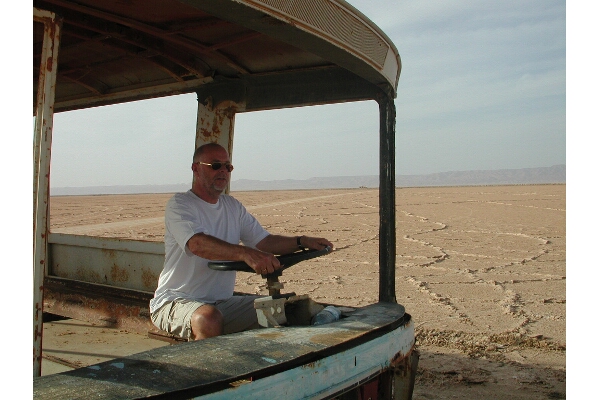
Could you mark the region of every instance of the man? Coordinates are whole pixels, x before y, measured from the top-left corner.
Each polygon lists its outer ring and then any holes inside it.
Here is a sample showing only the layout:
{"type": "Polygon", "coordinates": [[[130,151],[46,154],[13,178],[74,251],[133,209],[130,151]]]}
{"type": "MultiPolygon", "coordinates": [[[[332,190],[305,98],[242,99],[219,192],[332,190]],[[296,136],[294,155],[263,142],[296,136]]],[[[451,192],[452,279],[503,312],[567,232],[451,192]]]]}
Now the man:
{"type": "Polygon", "coordinates": [[[259,274],[266,274],[282,268],[274,254],[289,254],[301,248],[320,250],[333,244],[326,239],[306,236],[294,237],[269,234],[238,200],[222,192],[227,188],[233,168],[227,151],[219,144],[211,143],[199,147],[194,153],[192,166],[193,176],[192,188],[188,192],[175,194],[168,202],[165,213],[165,261],[154,297],[150,302],[151,320],[158,328],[189,340],[197,340],[259,327],[253,301],[259,296],[233,296],[236,275],[235,271],[217,271],[209,269],[207,265],[209,260],[244,261],[259,274]]]}

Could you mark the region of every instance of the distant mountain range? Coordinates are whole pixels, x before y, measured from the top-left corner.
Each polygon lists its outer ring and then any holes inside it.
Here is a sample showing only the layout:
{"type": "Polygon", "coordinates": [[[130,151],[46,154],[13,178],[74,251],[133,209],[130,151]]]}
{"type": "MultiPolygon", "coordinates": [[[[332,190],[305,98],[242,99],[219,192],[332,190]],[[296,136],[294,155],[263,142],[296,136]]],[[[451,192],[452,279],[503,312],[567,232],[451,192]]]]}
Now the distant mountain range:
{"type": "MultiPolygon", "coordinates": [[[[462,186],[501,185],[536,184],[566,184],[566,164],[549,167],[494,170],[457,171],[420,175],[396,175],[396,187],[462,186]]],[[[303,180],[279,180],[267,181],[243,179],[231,181],[231,191],[274,190],[317,189],[355,188],[363,187],[374,188],[379,186],[378,175],[366,176],[319,177],[303,180]]],[[[96,186],[88,187],[61,187],[51,188],[51,195],[129,194],[142,193],[171,193],[187,191],[190,187],[190,183],[180,183],[182,184],[152,185],[96,186]]]]}

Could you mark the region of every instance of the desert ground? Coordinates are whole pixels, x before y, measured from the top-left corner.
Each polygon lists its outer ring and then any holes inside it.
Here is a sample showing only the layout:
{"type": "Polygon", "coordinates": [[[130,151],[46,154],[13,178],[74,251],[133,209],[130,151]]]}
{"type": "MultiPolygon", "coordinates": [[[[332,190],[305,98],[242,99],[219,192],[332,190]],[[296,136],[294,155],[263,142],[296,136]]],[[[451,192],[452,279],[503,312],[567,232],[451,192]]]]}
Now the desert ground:
{"type": "MultiPolygon", "coordinates": [[[[413,399],[442,399],[465,398],[490,399],[566,399],[566,185],[517,185],[507,186],[399,188],[396,192],[396,297],[415,321],[418,348],[421,355],[413,399]]],[[[335,251],[329,255],[304,262],[285,271],[281,279],[287,292],[310,295],[315,301],[352,306],[362,306],[378,301],[378,189],[358,189],[232,192],[272,234],[325,236],[335,244],[335,251]]],[[[156,241],[162,241],[164,233],[164,207],[171,194],[141,194],[136,195],[68,196],[51,198],[51,231],[156,241]]],[[[256,275],[239,272],[236,291],[267,294],[262,279],[256,275]]]]}

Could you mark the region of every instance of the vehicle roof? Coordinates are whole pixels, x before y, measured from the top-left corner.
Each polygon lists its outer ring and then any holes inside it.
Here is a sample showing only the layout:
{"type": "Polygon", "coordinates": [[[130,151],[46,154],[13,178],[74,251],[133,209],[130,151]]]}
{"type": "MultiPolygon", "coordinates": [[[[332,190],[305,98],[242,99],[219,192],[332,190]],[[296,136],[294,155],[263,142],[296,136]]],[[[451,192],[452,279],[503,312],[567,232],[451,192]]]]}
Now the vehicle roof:
{"type": "MultiPolygon", "coordinates": [[[[314,0],[307,2],[277,0],[76,0],[34,0],[34,7],[54,12],[62,21],[54,112],[196,91],[204,85],[221,81],[274,82],[278,85],[290,80],[309,80],[321,74],[361,79],[395,97],[401,65],[397,49],[388,37],[372,22],[352,6],[342,0],[314,0]],[[286,77],[281,80],[265,80],[277,76],[286,77]]],[[[43,27],[34,23],[34,99],[35,103],[40,59],[39,50],[43,36],[43,27]]],[[[278,104],[262,104],[262,108],[274,107],[278,104]]],[[[292,104],[304,102],[296,99],[287,103],[292,104]]]]}

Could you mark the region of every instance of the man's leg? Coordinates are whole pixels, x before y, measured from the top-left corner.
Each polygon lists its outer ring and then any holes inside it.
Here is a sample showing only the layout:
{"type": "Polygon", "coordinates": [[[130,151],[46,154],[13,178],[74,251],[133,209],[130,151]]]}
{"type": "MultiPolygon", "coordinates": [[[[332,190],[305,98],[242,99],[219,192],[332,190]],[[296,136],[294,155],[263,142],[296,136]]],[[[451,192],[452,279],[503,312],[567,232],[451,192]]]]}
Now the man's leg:
{"type": "Polygon", "coordinates": [[[206,303],[189,300],[180,299],[165,304],[151,315],[151,319],[155,326],[169,333],[182,338],[190,340],[197,340],[218,335],[223,333],[223,317],[220,311],[214,306],[206,303]]]}
{"type": "Polygon", "coordinates": [[[223,333],[227,334],[258,328],[259,326],[256,311],[254,308],[254,299],[265,296],[245,295],[236,295],[227,300],[219,301],[214,306],[221,311],[223,318],[223,333]]]}
{"type": "Polygon", "coordinates": [[[199,340],[220,335],[223,334],[223,316],[219,310],[214,306],[208,304],[204,304],[196,309],[192,314],[190,324],[191,324],[192,336],[191,336],[193,340],[199,340]]]}

